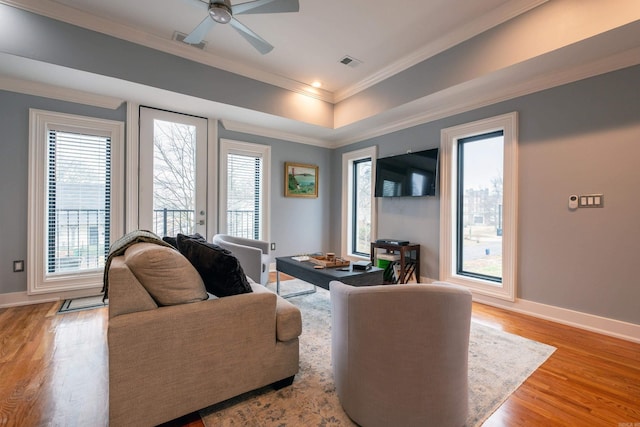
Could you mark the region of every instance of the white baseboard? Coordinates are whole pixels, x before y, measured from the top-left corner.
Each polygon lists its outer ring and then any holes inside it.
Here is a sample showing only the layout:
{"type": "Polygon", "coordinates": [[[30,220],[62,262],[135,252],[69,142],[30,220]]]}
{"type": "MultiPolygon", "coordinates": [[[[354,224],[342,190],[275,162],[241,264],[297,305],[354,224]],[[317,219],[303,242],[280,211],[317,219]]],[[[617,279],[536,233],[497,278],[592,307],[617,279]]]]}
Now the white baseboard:
{"type": "Polygon", "coordinates": [[[601,334],[618,338],[637,343],[640,343],[640,325],[567,309],[526,300],[518,299],[514,302],[501,300],[478,294],[474,294],[473,299],[477,302],[488,305],[551,321],[601,334]]]}
{"type": "Polygon", "coordinates": [[[22,292],[17,292],[4,294],[0,294],[0,308],[4,308],[34,304],[53,302],[67,299],[78,298],[97,295],[101,294],[101,288],[88,289],[58,293],[29,295],[26,291],[22,292]]]}
{"type": "MultiPolygon", "coordinates": [[[[489,296],[473,293],[473,300],[480,303],[550,321],[622,339],[633,342],[640,343],[640,325],[621,321],[563,308],[521,299],[517,299],[513,302],[495,298],[489,296]]],[[[431,283],[436,280],[426,277],[421,277],[421,283],[431,283]]]]}

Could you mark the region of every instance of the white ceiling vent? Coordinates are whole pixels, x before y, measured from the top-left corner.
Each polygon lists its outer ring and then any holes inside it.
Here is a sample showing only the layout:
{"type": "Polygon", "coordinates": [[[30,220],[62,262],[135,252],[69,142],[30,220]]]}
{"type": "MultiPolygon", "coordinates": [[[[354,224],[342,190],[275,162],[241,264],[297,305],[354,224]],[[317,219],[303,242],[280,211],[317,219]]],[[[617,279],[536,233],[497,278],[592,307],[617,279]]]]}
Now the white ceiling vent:
{"type": "Polygon", "coordinates": [[[206,43],[205,41],[201,41],[201,42],[197,44],[193,44],[185,43],[184,40],[187,36],[186,34],[176,31],[175,31],[173,35],[173,40],[179,41],[199,49],[204,50],[206,43]]]}
{"type": "Polygon", "coordinates": [[[340,63],[352,68],[354,68],[363,63],[361,61],[348,55],[343,57],[343,58],[339,60],[340,63]]]}

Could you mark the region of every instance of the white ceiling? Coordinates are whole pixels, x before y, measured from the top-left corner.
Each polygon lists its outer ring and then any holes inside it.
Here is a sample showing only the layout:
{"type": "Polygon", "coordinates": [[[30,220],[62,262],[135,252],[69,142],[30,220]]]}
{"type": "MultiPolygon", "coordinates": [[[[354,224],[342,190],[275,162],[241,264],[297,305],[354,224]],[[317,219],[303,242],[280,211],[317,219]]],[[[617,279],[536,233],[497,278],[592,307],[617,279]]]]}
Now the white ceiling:
{"type": "MultiPolygon", "coordinates": [[[[163,45],[173,53],[178,49],[183,54],[218,67],[272,83],[282,79],[307,85],[316,80],[322,82],[323,95],[331,100],[349,95],[382,78],[408,67],[436,53],[514,17],[545,1],[539,0],[393,0],[300,0],[300,12],[292,13],[237,15],[237,19],[276,47],[269,54],[261,55],[229,25],[216,25],[205,38],[205,51],[172,40],[175,31],[188,35],[207,15],[207,1],[194,0],[15,0],[10,2],[92,29],[100,30],[106,27],[111,34],[127,40],[154,38],[155,47],[163,45]],[[353,69],[339,62],[346,54],[363,62],[353,69]]],[[[244,1],[231,1],[236,5],[244,1]]]]}
{"type": "MultiPolygon", "coordinates": [[[[238,19],[276,47],[269,54],[261,55],[232,28],[218,24],[207,34],[205,51],[173,40],[175,31],[187,34],[207,16],[207,3],[199,0],[0,0],[4,3],[245,76],[300,93],[310,90],[309,83],[319,79],[324,86],[312,96],[330,102],[338,102],[456,45],[534,8],[548,0],[351,0],[300,0],[300,11],[296,13],[237,15],[238,19]],[[338,63],[347,54],[363,63],[353,69],[338,63]]],[[[331,128],[162,90],[28,59],[0,54],[0,89],[21,86],[20,79],[45,84],[39,90],[58,96],[45,86],[59,87],[67,99],[73,92],[79,100],[91,93],[116,99],[134,99],[138,102],[188,113],[220,118],[226,127],[316,145],[340,146],[503,100],[639,63],[640,7],[636,0],[611,0],[624,5],[618,8],[592,3],[586,8],[572,0],[552,1],[533,33],[520,38],[517,43],[532,52],[499,71],[477,76],[469,81],[355,121],[331,128]],[[550,55],[539,49],[550,37],[559,39],[557,46],[568,46],[550,55]],[[545,33],[540,23],[555,19],[557,31],[545,33]],[[629,31],[606,31],[628,22],[634,22],[629,31]],[[604,41],[592,35],[612,33],[604,41]],[[598,12],[612,15],[599,20],[598,12]]],[[[33,89],[28,83],[21,90],[27,92],[33,89]]]]}

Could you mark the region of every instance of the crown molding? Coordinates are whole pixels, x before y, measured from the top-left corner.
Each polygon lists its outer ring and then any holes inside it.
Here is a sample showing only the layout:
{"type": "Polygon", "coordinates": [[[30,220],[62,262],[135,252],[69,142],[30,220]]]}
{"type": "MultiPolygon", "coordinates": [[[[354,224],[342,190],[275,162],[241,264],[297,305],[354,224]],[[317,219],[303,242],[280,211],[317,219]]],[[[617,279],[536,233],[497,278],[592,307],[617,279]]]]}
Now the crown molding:
{"type": "Polygon", "coordinates": [[[54,4],[50,1],[34,0],[0,0],[0,3],[53,19],[147,47],[173,55],[259,81],[310,97],[332,103],[334,99],[333,93],[322,89],[315,88],[300,82],[275,74],[244,65],[238,62],[222,58],[211,53],[188,46],[181,42],[171,40],[102,18],[84,12],[59,3],[54,4]]]}
{"type": "Polygon", "coordinates": [[[289,132],[282,131],[239,122],[230,120],[221,120],[222,125],[226,130],[277,139],[304,144],[309,145],[317,146],[325,148],[331,148],[330,144],[327,140],[305,136],[289,132]]]}
{"type": "MultiPolygon", "coordinates": [[[[389,121],[385,125],[369,127],[364,131],[345,138],[337,138],[330,144],[331,148],[337,148],[430,122],[483,107],[577,81],[640,64],[640,47],[638,47],[587,63],[561,70],[553,70],[535,78],[511,85],[497,83],[493,85],[485,80],[481,82],[475,81],[467,82],[426,97],[401,107],[402,109],[409,108],[423,112],[407,116],[403,115],[401,119],[389,121]],[[415,108],[417,104],[422,107],[415,108]]],[[[500,80],[499,76],[489,76],[488,80],[500,80]]],[[[339,129],[335,130],[340,133],[339,129]]]]}
{"type": "MultiPolygon", "coordinates": [[[[580,65],[545,71],[541,74],[530,73],[528,78],[522,71],[526,68],[511,67],[441,91],[372,117],[340,128],[327,128],[318,133],[312,129],[283,131],[267,126],[258,126],[230,120],[223,120],[224,127],[229,130],[327,148],[337,148],[433,121],[550,88],[635,65],[640,64],[640,47],[634,48],[580,65]]],[[[0,82],[0,89],[52,98],[112,109],[118,108],[122,103],[122,99],[88,93],[83,91],[56,87],[52,85],[11,78],[1,77],[0,82]]],[[[15,0],[0,0],[4,4],[13,4],[15,0]]],[[[24,0],[23,3],[35,4],[36,0],[24,0]]],[[[530,68],[534,63],[520,64],[530,68]]]]}
{"type": "Polygon", "coordinates": [[[306,84],[278,75],[247,66],[238,62],[222,58],[208,52],[187,46],[183,43],[171,40],[98,17],[62,4],[39,0],[0,0],[1,3],[84,28],[200,63],[272,85],[330,103],[337,103],[458,44],[532,9],[549,0],[521,0],[508,3],[478,18],[471,25],[466,25],[427,45],[418,51],[399,60],[351,86],[333,93],[326,90],[314,88],[306,84]]]}
{"type": "Polygon", "coordinates": [[[6,77],[0,77],[0,89],[13,92],[59,100],[114,110],[118,108],[123,104],[124,100],[117,98],[94,94],[78,90],[60,87],[48,84],[6,77]]]}
{"type": "Polygon", "coordinates": [[[507,21],[547,2],[549,0],[521,0],[516,2],[509,2],[485,15],[479,17],[471,23],[460,27],[431,42],[415,52],[383,68],[357,83],[342,90],[336,91],[334,95],[334,102],[336,103],[346,99],[372,86],[457,45],[507,21]]]}

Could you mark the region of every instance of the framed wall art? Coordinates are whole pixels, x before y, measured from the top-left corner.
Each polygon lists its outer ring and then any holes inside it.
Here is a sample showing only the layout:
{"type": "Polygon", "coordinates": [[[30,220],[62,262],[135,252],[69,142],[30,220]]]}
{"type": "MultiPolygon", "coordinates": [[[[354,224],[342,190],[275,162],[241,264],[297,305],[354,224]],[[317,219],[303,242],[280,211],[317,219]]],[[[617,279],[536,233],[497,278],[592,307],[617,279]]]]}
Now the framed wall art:
{"type": "Polygon", "coordinates": [[[306,164],[302,164],[289,162],[285,162],[285,197],[293,197],[316,198],[318,197],[318,178],[319,170],[318,166],[306,164]]]}

